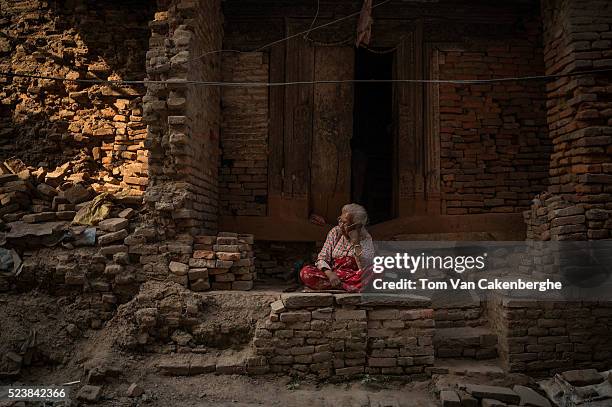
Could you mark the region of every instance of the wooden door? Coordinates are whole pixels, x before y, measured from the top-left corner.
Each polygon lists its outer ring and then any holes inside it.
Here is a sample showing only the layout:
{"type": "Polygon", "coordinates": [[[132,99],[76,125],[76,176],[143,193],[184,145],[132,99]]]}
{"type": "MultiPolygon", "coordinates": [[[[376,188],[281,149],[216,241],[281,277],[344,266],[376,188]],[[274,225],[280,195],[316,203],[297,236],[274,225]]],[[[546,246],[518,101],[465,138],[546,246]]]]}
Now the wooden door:
{"type": "MultiPolygon", "coordinates": [[[[423,101],[423,85],[410,82],[402,82],[394,84],[394,127],[397,143],[397,215],[401,217],[426,213],[425,196],[425,172],[423,130],[424,126],[423,101]]],[[[395,79],[411,80],[423,77],[422,67],[420,31],[418,25],[415,30],[406,34],[397,46],[394,74],[395,79]]]]}
{"type": "MultiPolygon", "coordinates": [[[[313,122],[313,105],[314,85],[310,83],[299,84],[299,82],[312,82],[314,78],[314,47],[300,35],[285,42],[284,47],[276,46],[272,49],[271,80],[279,82],[292,82],[297,84],[271,88],[271,111],[274,116],[271,129],[269,142],[271,146],[269,163],[271,172],[270,176],[269,214],[274,217],[297,218],[307,219],[310,212],[309,204],[310,182],[310,159],[312,144],[313,122]]],[[[292,35],[307,28],[303,20],[287,19],[286,24],[287,35],[292,35]]]]}
{"type": "MultiPolygon", "coordinates": [[[[311,211],[324,217],[328,222],[333,224],[343,205],[349,202],[351,190],[351,150],[350,143],[353,133],[353,86],[350,82],[341,84],[315,84],[314,92],[313,131],[311,161],[311,211]]],[[[315,51],[315,81],[336,80],[352,80],[354,76],[354,49],[350,47],[320,46],[315,51]]]]}

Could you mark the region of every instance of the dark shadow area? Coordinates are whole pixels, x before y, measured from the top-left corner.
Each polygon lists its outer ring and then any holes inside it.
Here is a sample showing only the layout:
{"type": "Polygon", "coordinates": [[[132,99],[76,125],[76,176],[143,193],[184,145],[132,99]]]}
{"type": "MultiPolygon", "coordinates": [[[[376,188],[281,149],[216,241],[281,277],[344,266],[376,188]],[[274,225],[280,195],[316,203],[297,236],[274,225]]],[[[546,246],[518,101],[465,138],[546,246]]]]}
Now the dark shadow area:
{"type": "MultiPolygon", "coordinates": [[[[393,192],[392,180],[393,158],[392,105],[392,83],[357,83],[355,87],[354,100],[354,124],[353,137],[351,141],[352,157],[352,179],[351,192],[353,201],[365,206],[368,211],[372,224],[390,220],[393,216],[392,210],[393,192]]],[[[356,52],[355,71],[356,80],[392,79],[393,52],[380,53],[358,48],[356,52]]]]}

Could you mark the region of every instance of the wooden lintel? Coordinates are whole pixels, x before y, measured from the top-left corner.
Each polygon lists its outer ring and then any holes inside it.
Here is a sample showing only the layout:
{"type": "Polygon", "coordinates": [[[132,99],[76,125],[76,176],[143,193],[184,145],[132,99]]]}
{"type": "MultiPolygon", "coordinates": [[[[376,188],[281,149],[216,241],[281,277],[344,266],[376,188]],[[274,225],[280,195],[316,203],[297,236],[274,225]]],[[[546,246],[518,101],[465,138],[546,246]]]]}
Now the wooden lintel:
{"type": "MultiPolygon", "coordinates": [[[[470,234],[480,233],[492,235],[490,240],[524,240],[525,232],[525,226],[521,213],[514,214],[485,214],[463,215],[415,216],[396,219],[368,227],[374,240],[389,240],[397,236],[406,235],[453,234],[453,240],[460,240],[461,234],[465,234],[465,240],[471,240],[470,234]]],[[[222,216],[220,220],[220,230],[254,234],[256,240],[284,241],[323,241],[331,226],[318,226],[311,223],[306,220],[274,217],[236,216],[238,217],[222,216]]]]}

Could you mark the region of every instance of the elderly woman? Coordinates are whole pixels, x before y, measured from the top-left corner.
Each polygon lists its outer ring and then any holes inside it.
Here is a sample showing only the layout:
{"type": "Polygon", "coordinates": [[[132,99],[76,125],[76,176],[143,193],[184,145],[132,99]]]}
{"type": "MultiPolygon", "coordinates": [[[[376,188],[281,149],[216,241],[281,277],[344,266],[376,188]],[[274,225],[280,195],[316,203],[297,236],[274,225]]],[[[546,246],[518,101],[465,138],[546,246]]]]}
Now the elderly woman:
{"type": "Polygon", "coordinates": [[[362,290],[367,283],[370,267],[374,254],[372,239],[365,227],[368,221],[367,211],[360,205],[353,203],[343,206],[341,215],[338,219],[338,224],[328,234],[322,249],[319,254],[315,266],[309,265],[303,267],[300,272],[300,278],[306,287],[316,290],[341,289],[350,292],[357,292],[362,290]]]}

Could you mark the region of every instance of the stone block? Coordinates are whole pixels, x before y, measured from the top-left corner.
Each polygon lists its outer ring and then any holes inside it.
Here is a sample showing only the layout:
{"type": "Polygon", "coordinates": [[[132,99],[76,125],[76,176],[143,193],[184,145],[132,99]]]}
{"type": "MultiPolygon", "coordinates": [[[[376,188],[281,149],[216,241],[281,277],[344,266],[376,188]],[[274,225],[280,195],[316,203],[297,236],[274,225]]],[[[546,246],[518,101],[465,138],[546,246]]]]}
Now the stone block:
{"type": "Polygon", "coordinates": [[[215,253],[214,251],[206,250],[195,250],[191,256],[195,259],[215,259],[215,253]]]}
{"type": "Polygon", "coordinates": [[[379,358],[371,357],[369,358],[368,359],[368,366],[373,367],[395,367],[397,364],[397,359],[393,357],[379,358]]]}
{"type": "Polygon", "coordinates": [[[477,398],[482,399],[491,399],[507,403],[514,404],[518,404],[520,401],[520,396],[510,388],[498,386],[479,385],[471,384],[466,384],[465,388],[467,392],[477,398]]]}
{"type": "Polygon", "coordinates": [[[188,274],[189,270],[189,266],[186,264],[174,261],[169,262],[169,267],[170,271],[176,275],[180,276],[184,276],[188,274]]]}
{"type": "Polygon", "coordinates": [[[98,401],[102,393],[102,389],[100,386],[84,385],[78,392],[76,398],[80,400],[85,402],[94,403],[98,401]]]}
{"type": "Polygon", "coordinates": [[[271,308],[271,312],[275,314],[279,314],[285,311],[285,306],[282,300],[279,300],[275,301],[270,304],[271,308]]]}
{"type": "Polygon", "coordinates": [[[541,407],[551,407],[551,404],[549,400],[532,389],[525,386],[519,385],[515,385],[512,390],[517,393],[520,397],[520,406],[541,407]]]}
{"type": "Polygon", "coordinates": [[[333,303],[333,295],[328,293],[285,293],[281,295],[281,298],[287,308],[293,309],[297,308],[312,307],[322,307],[331,306],[333,303]]]}
{"type": "Polygon", "coordinates": [[[216,255],[217,259],[225,261],[236,261],[240,260],[240,253],[220,252],[216,252],[216,255]]]}
{"type": "Polygon", "coordinates": [[[280,321],[288,323],[297,322],[307,322],[311,320],[311,312],[307,311],[291,311],[287,312],[280,313],[280,321]]]}
{"type": "Polygon", "coordinates": [[[236,281],[232,282],[232,290],[244,291],[248,291],[252,289],[253,287],[253,281],[236,281]]]}
{"type": "Polygon", "coordinates": [[[38,223],[52,221],[56,220],[56,213],[54,212],[41,212],[39,213],[27,214],[23,216],[21,220],[24,222],[29,223],[38,223]]]}
{"type": "Polygon", "coordinates": [[[208,280],[209,279],[199,279],[195,281],[191,281],[190,285],[190,289],[197,292],[206,291],[210,289],[210,284],[208,280]]]}
{"type": "Polygon", "coordinates": [[[595,369],[580,369],[578,370],[574,370],[566,371],[561,374],[564,379],[571,384],[578,387],[597,384],[604,382],[604,377],[595,369]]]}
{"type": "Polygon", "coordinates": [[[121,218],[129,219],[133,218],[136,214],[136,212],[134,209],[130,208],[126,208],[119,212],[118,217],[121,218]]]}
{"type": "Polygon", "coordinates": [[[128,233],[125,229],[121,229],[121,230],[114,232],[108,233],[104,235],[98,237],[98,244],[103,246],[106,245],[120,241],[121,241],[127,237],[128,233]]]}
{"type": "Polygon", "coordinates": [[[508,407],[508,404],[504,403],[504,402],[494,399],[483,398],[481,402],[481,407],[508,407]]]}
{"type": "Polygon", "coordinates": [[[351,310],[339,308],[334,311],[334,319],[338,321],[351,320],[366,320],[367,316],[366,314],[366,310],[351,310]]]}
{"type": "Polygon", "coordinates": [[[100,221],[97,227],[104,231],[109,232],[115,232],[124,229],[128,226],[129,222],[126,218],[110,218],[100,221]]]}
{"type": "Polygon", "coordinates": [[[190,281],[196,281],[202,279],[204,280],[208,280],[208,269],[204,268],[190,268],[188,272],[188,276],[190,281]]]}
{"type": "Polygon", "coordinates": [[[454,391],[452,390],[442,390],[439,395],[441,404],[442,404],[442,407],[461,407],[461,401],[458,394],[454,391]]]}

